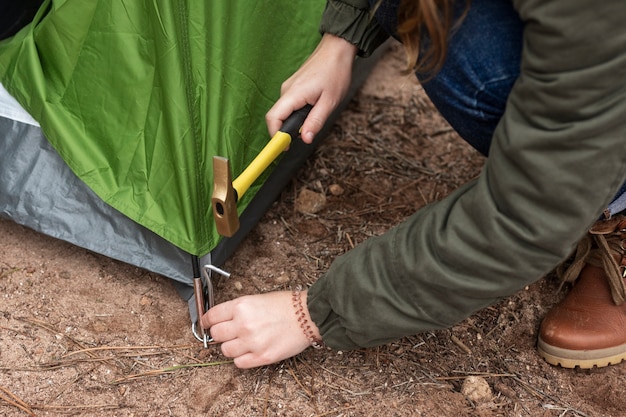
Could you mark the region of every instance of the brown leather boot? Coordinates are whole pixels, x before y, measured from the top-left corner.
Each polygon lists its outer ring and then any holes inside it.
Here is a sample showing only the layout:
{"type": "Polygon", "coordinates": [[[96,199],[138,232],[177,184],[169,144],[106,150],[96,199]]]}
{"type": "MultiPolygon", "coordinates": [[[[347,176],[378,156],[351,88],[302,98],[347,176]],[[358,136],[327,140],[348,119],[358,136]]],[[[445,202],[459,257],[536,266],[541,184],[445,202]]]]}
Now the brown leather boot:
{"type": "Polygon", "coordinates": [[[590,231],[590,236],[580,244],[576,255],[564,279],[569,280],[578,278],[565,298],[548,313],[541,324],[537,346],[539,353],[548,363],[568,368],[578,367],[583,368],[601,367],[619,363],[626,359],[626,294],[624,279],[626,268],[626,216],[620,215],[608,220],[597,222],[590,231]]]}

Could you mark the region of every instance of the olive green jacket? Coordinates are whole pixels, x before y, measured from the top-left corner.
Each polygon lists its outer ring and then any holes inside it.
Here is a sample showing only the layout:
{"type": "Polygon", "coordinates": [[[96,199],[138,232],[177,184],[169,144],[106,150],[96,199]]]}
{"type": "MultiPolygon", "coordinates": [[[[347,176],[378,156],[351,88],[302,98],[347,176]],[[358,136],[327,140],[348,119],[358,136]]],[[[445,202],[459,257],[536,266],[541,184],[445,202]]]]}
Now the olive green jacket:
{"type": "MultiPolygon", "coordinates": [[[[407,220],[380,237],[372,238],[334,261],[328,272],[309,289],[308,308],[327,345],[339,349],[373,346],[408,335],[453,325],[478,310],[514,293],[545,275],[567,256],[614,196],[626,177],[626,5],[623,0],[511,0],[525,24],[521,74],[510,95],[505,113],[495,132],[488,160],[481,175],[441,201],[424,207],[407,220]]],[[[386,38],[369,17],[366,0],[329,1],[321,27],[322,31],[339,35],[355,43],[367,55],[386,38]]]]}

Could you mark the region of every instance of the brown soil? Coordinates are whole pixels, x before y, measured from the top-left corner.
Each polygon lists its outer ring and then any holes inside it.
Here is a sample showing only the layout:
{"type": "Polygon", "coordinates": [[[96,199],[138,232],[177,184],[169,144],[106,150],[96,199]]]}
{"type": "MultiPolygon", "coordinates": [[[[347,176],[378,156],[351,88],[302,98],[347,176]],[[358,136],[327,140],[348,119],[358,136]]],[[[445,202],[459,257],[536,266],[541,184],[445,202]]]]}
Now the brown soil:
{"type": "MultiPolygon", "coordinates": [[[[0,415],[163,416],[538,416],[623,416],[626,409],[626,365],[590,370],[567,370],[547,365],[535,352],[536,331],[543,315],[560,296],[555,279],[547,278],[492,307],[485,309],[451,329],[412,336],[378,348],[344,352],[309,349],[297,357],[278,364],[251,370],[240,370],[224,359],[214,345],[205,350],[190,333],[188,309],[167,279],[50,238],[4,220],[0,224],[0,415]],[[473,397],[461,387],[474,381],[487,383],[482,396],[473,397]]],[[[277,202],[225,265],[232,277],[219,283],[218,302],[242,295],[311,284],[327,269],[333,259],[371,236],[379,235],[426,203],[439,199],[479,173],[484,160],[464,143],[435,112],[417,82],[400,74],[402,55],[395,45],[383,58],[368,81],[339,120],[328,139],[293,180],[277,202]],[[303,188],[326,195],[324,206],[313,216],[295,210],[303,188]]]]}

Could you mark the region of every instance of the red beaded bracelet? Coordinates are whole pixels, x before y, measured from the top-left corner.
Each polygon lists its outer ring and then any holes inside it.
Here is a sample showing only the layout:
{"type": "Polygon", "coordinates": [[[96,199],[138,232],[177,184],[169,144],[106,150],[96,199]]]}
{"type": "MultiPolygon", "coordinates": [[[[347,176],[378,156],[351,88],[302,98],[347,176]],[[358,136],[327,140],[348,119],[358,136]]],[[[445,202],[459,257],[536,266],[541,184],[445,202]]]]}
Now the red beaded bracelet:
{"type": "Polygon", "coordinates": [[[322,340],[316,337],[315,336],[312,328],[306,317],[300,294],[302,289],[301,286],[297,286],[295,290],[293,290],[292,295],[292,300],[293,306],[295,310],[298,321],[305,335],[309,340],[311,346],[317,349],[322,348],[322,340]]]}

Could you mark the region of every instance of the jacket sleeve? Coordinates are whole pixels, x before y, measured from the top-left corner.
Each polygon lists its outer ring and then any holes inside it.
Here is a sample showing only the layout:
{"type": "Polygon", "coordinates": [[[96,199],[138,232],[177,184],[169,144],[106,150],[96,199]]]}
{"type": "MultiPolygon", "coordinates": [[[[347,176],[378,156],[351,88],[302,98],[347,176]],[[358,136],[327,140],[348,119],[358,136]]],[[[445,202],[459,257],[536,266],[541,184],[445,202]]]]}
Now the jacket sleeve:
{"type": "Polygon", "coordinates": [[[368,0],[329,0],[326,5],[320,26],[320,32],[332,34],[347,40],[359,49],[358,56],[367,57],[389,37],[385,30],[377,24],[376,20],[370,11],[368,0]]]}
{"type": "Polygon", "coordinates": [[[510,295],[542,277],[564,259],[610,201],[626,178],[626,11],[623,0],[573,0],[569,1],[513,0],[514,4],[525,24],[521,74],[510,95],[505,113],[494,134],[490,155],[479,178],[460,188],[441,201],[422,208],[406,221],[380,237],[372,238],[336,260],[327,272],[309,289],[308,308],[327,345],[339,349],[373,346],[411,334],[451,326],[480,309],[510,295]]]}

